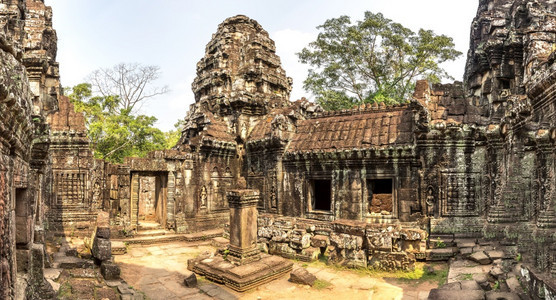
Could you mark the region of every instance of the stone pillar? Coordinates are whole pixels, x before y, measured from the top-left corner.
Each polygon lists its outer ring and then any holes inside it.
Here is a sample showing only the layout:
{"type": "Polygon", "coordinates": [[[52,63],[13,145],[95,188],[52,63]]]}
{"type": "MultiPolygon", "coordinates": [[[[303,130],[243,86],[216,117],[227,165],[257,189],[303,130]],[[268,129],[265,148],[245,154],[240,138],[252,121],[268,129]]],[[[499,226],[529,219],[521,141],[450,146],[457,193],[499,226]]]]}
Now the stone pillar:
{"type": "Polygon", "coordinates": [[[259,260],[260,258],[260,252],[257,246],[257,222],[258,214],[256,206],[260,198],[260,194],[258,190],[244,189],[239,190],[233,190],[228,192],[227,197],[230,209],[230,243],[228,247],[229,252],[227,258],[231,261],[238,264],[243,264],[259,260]]]}

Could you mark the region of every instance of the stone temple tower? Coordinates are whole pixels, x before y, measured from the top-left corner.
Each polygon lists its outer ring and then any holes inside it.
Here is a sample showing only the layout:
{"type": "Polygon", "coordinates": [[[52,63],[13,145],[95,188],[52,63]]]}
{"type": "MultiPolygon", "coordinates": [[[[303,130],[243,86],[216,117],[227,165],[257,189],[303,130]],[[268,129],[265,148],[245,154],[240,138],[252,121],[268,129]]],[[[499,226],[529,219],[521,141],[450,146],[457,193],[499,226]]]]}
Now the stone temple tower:
{"type": "MultiPolygon", "coordinates": [[[[243,144],[253,126],[265,115],[273,109],[288,106],[292,79],[287,77],[278,57],[275,52],[275,45],[267,33],[258,22],[242,15],[238,15],[227,19],[219,25],[217,31],[207,45],[205,56],[197,63],[197,76],[192,85],[196,103],[192,105],[189,113],[186,117],[186,124],[183,137],[180,144],[184,144],[194,146],[194,139],[208,129],[206,125],[210,123],[217,126],[238,143],[243,144]]],[[[223,133],[219,132],[217,137],[223,138],[223,133]]]]}

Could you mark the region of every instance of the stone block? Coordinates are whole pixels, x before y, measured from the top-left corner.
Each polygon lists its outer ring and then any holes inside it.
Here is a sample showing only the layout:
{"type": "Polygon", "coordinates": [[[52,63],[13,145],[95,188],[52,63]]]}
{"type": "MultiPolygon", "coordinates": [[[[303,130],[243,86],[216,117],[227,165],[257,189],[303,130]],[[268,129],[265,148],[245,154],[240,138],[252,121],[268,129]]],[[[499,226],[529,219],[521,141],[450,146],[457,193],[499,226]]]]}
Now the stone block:
{"type": "Polygon", "coordinates": [[[505,255],[504,251],[496,250],[491,250],[489,251],[485,251],[486,255],[492,260],[500,259],[505,257],[505,255]]]}
{"type": "Polygon", "coordinates": [[[295,230],[291,232],[290,237],[290,247],[294,249],[301,250],[310,247],[311,241],[311,235],[308,233],[299,232],[295,230]]]}
{"type": "Polygon", "coordinates": [[[290,277],[289,281],[294,283],[307,285],[312,286],[317,279],[314,275],[310,273],[304,268],[296,268],[290,273],[290,277]]]}
{"type": "Polygon", "coordinates": [[[510,291],[514,293],[522,293],[523,291],[518,279],[514,276],[513,276],[506,279],[506,283],[510,291]]]}
{"type": "Polygon", "coordinates": [[[109,228],[110,226],[110,216],[109,212],[101,211],[97,214],[96,226],[99,227],[109,228]]]}
{"type": "Polygon", "coordinates": [[[504,271],[499,267],[494,267],[490,269],[489,274],[490,275],[493,277],[497,279],[501,277],[500,276],[504,275],[504,271]]]}
{"type": "Polygon", "coordinates": [[[493,261],[482,251],[478,252],[475,252],[469,256],[469,259],[483,265],[489,264],[493,261]]]}
{"type": "Polygon", "coordinates": [[[197,286],[197,279],[195,273],[191,273],[191,274],[185,277],[184,282],[185,286],[189,288],[193,288],[197,286]]]}
{"type": "Polygon", "coordinates": [[[110,261],[103,261],[101,264],[100,269],[101,273],[105,280],[115,280],[120,278],[120,268],[114,262],[110,261]]]}
{"type": "Polygon", "coordinates": [[[319,248],[309,247],[310,248],[303,249],[296,257],[301,260],[304,261],[314,261],[318,260],[320,254],[320,250],[319,248]]]}
{"type": "Polygon", "coordinates": [[[296,257],[297,252],[289,246],[289,243],[279,243],[271,241],[269,249],[269,253],[273,255],[277,255],[292,259],[296,257]]]}
{"type": "Polygon", "coordinates": [[[267,243],[257,243],[257,246],[259,250],[263,253],[269,253],[269,248],[267,243]]]}
{"type": "Polygon", "coordinates": [[[439,261],[448,260],[453,257],[455,253],[454,249],[458,249],[457,248],[447,247],[449,248],[444,248],[432,249],[426,250],[426,259],[432,261],[439,261]]]}
{"type": "Polygon", "coordinates": [[[27,273],[31,263],[31,252],[30,250],[22,249],[18,249],[16,250],[17,268],[17,272],[22,272],[27,273]]]}
{"type": "Polygon", "coordinates": [[[363,242],[363,238],[359,236],[354,236],[346,234],[341,234],[331,233],[330,239],[330,243],[340,249],[356,250],[360,250],[362,248],[363,242]]]}
{"type": "Polygon", "coordinates": [[[110,259],[111,255],[111,244],[110,240],[106,239],[99,238],[95,238],[93,242],[92,253],[95,258],[101,261],[107,260],[110,259]]]}
{"type": "Polygon", "coordinates": [[[34,282],[41,282],[44,278],[44,272],[43,274],[44,266],[44,245],[40,244],[33,244],[31,250],[31,261],[29,270],[29,274],[31,278],[34,282]]]}
{"type": "Polygon", "coordinates": [[[311,246],[314,247],[320,248],[322,247],[326,247],[331,244],[328,236],[320,235],[316,235],[312,237],[311,238],[311,246]]]}
{"type": "Polygon", "coordinates": [[[346,250],[346,260],[344,264],[349,267],[358,268],[366,268],[367,266],[367,255],[365,250],[346,250]]]}
{"type": "Polygon", "coordinates": [[[110,237],[110,228],[108,227],[97,227],[96,230],[96,236],[99,238],[109,239],[110,237]]]}

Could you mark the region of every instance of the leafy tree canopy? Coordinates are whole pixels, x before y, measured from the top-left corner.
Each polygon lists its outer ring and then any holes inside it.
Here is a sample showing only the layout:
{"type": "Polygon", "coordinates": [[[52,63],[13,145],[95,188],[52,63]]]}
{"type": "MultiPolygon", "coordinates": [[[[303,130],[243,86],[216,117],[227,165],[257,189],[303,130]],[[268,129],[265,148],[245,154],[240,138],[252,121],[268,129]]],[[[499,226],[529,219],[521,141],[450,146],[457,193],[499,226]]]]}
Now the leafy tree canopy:
{"type": "Polygon", "coordinates": [[[324,24],[317,27],[320,31],[319,36],[298,54],[300,61],[311,66],[308,76],[304,83],[304,88],[316,95],[317,101],[324,109],[331,110],[345,109],[365,103],[381,102],[392,103],[405,101],[413,90],[417,79],[427,79],[434,83],[444,78],[451,78],[447,72],[440,67],[441,63],[456,59],[462,53],[454,49],[453,39],[444,35],[436,35],[433,31],[421,29],[416,33],[398,23],[386,18],[380,13],[376,14],[366,11],[363,20],[353,24],[347,15],[327,20],[324,24]]]}
{"type": "Polygon", "coordinates": [[[138,115],[131,114],[131,109],[122,107],[120,96],[116,95],[98,96],[93,96],[91,84],[87,83],[82,83],[71,88],[68,96],[74,105],[76,110],[84,113],[89,137],[91,141],[95,157],[117,163],[122,163],[125,157],[137,156],[141,157],[146,155],[150,151],[163,149],[172,147],[169,142],[165,133],[153,126],[157,120],[154,116],[138,115]]]}

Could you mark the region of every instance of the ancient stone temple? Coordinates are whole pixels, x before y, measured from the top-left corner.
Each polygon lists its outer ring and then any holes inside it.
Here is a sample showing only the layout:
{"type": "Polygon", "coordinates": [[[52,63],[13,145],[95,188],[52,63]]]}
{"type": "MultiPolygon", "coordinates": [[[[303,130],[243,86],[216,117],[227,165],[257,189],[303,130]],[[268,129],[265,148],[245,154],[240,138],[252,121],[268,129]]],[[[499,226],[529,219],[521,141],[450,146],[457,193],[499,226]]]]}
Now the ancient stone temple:
{"type": "Polygon", "coordinates": [[[58,65],[55,61],[57,45],[56,33],[52,28],[52,11],[39,0],[26,1],[0,1],[0,57],[2,66],[0,72],[0,154],[0,298],[5,299],[28,297],[52,297],[51,290],[45,283],[42,273],[44,261],[44,216],[45,204],[50,196],[51,164],[49,153],[49,145],[47,115],[58,108],[58,96],[60,92],[60,85],[58,79],[58,65]]]}
{"type": "MultiPolygon", "coordinates": [[[[556,5],[553,0],[481,0],[473,24],[464,82],[434,85],[418,80],[413,97],[396,105],[372,104],[329,113],[306,99],[290,101],[291,81],[282,67],[273,41],[259,23],[243,15],[225,19],[207,44],[205,56],[197,63],[197,76],[192,84],[195,100],[186,115],[182,136],[175,149],[152,152],[145,158],[128,158],[119,166],[93,158],[82,114],[76,113],[68,98],[61,95],[56,54],[56,34],[52,27],[52,13],[42,0],[0,0],[0,221],[0,298],[52,298],[52,291],[43,279],[45,232],[62,235],[75,231],[89,236],[102,210],[102,230],[112,234],[98,236],[105,245],[104,265],[108,265],[108,238],[135,234],[153,224],[178,241],[221,235],[224,228],[230,236],[229,257],[220,256],[224,264],[244,266],[272,255],[312,262],[325,254],[330,262],[351,267],[411,270],[417,260],[447,260],[457,255],[469,255],[476,243],[499,246],[506,256],[523,256],[522,281],[534,299],[556,295],[556,5]],[[186,235],[205,230],[216,230],[201,237],[186,235]]],[[[278,276],[249,273],[253,282],[278,276]]],[[[236,291],[250,288],[252,283],[236,283],[236,291]]]]}

